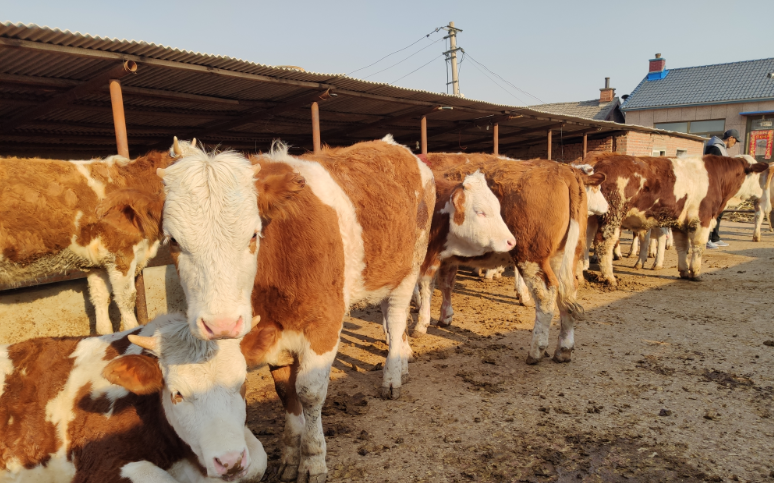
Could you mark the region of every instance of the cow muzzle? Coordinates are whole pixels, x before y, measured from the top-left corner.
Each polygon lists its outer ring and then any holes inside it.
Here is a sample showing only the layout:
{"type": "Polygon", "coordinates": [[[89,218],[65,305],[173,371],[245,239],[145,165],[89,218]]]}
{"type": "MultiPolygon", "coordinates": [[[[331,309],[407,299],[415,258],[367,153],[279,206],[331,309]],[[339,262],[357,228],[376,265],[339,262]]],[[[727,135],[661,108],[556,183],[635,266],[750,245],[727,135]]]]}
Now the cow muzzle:
{"type": "Polygon", "coordinates": [[[200,331],[205,340],[237,338],[242,335],[244,327],[244,319],[240,315],[237,320],[232,317],[214,317],[210,319],[199,318],[200,331]]]}
{"type": "Polygon", "coordinates": [[[241,453],[235,452],[229,452],[214,458],[213,461],[216,475],[211,475],[219,478],[225,481],[233,481],[245,476],[249,465],[246,448],[241,453]]]}

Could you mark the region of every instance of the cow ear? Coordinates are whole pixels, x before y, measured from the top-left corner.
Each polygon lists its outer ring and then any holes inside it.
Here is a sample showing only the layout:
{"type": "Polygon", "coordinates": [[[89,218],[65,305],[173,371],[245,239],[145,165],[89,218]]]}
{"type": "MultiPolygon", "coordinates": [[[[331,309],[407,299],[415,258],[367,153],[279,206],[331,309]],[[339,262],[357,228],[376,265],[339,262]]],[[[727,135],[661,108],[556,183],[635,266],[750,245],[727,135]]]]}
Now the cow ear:
{"type": "Polygon", "coordinates": [[[465,196],[464,187],[460,185],[452,191],[451,200],[452,204],[454,207],[455,211],[453,219],[454,223],[458,225],[463,225],[465,218],[465,196]]]}
{"type": "Polygon", "coordinates": [[[769,168],[769,167],[768,163],[758,163],[754,164],[751,164],[753,165],[748,164],[745,167],[745,174],[756,173],[760,173],[764,171],[769,168]]]}
{"type": "Polygon", "coordinates": [[[583,181],[585,185],[592,186],[600,186],[605,180],[607,176],[603,173],[596,173],[592,175],[582,175],[583,181]]]}
{"type": "Polygon", "coordinates": [[[246,360],[248,369],[257,367],[265,363],[265,358],[266,354],[275,343],[279,334],[279,329],[273,324],[258,324],[244,337],[240,343],[240,349],[246,360]]]}
{"type": "Polygon", "coordinates": [[[162,193],[155,194],[133,189],[127,189],[112,192],[98,205],[97,214],[101,222],[111,226],[121,232],[127,234],[154,240],[158,238],[161,231],[161,221],[164,202],[164,197],[162,193]]]}
{"type": "Polygon", "coordinates": [[[267,220],[280,219],[285,219],[297,215],[300,211],[300,207],[296,201],[296,197],[304,188],[306,184],[305,179],[299,174],[292,172],[280,174],[269,174],[255,181],[258,192],[258,206],[261,217],[267,220]]]}
{"type": "Polygon", "coordinates": [[[103,371],[103,377],[113,384],[121,386],[133,393],[139,395],[146,395],[158,392],[163,388],[163,377],[157,359],[153,357],[145,355],[126,355],[113,360],[107,365],[103,371]]]}

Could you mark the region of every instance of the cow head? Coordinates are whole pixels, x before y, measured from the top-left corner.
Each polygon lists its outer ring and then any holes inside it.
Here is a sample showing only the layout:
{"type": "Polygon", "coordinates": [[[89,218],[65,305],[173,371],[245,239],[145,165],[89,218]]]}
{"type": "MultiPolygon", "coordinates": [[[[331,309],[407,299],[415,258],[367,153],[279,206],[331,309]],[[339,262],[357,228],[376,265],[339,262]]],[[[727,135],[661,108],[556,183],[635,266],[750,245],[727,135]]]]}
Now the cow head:
{"type": "Polygon", "coordinates": [[[153,335],[149,336],[128,335],[129,340],[146,350],[141,353],[121,356],[108,363],[102,374],[110,382],[139,395],[159,393],[166,418],[179,437],[190,447],[208,476],[231,480],[245,475],[250,468],[250,477],[257,476],[256,482],[266,470],[267,456],[260,443],[245,429],[246,407],[243,390],[246,376],[246,361],[240,350],[240,341],[233,339],[214,341],[203,341],[193,336],[184,317],[178,314],[160,316],[142,331],[153,335]]]}
{"type": "Polygon", "coordinates": [[[253,176],[257,171],[246,158],[234,152],[208,153],[191,146],[179,160],[167,168],[157,170],[164,182],[165,200],[163,208],[163,234],[175,262],[188,307],[187,314],[192,333],[201,339],[234,338],[243,336],[247,333],[252,315],[251,297],[256,271],[261,225],[253,176]]]}
{"type": "Polygon", "coordinates": [[[490,252],[507,252],[514,248],[516,241],[502,217],[500,203],[487,184],[485,176],[481,172],[477,171],[465,177],[460,185],[453,189],[450,197],[440,212],[449,215],[449,233],[443,256],[478,256],[490,252]]]}
{"type": "Polygon", "coordinates": [[[740,188],[731,200],[736,199],[741,202],[750,199],[759,200],[760,204],[760,208],[765,213],[771,212],[771,182],[774,175],[774,170],[765,162],[759,162],[753,157],[749,155],[739,155],[735,157],[742,159],[745,167],[745,178],[740,188]]]}
{"type": "Polygon", "coordinates": [[[587,199],[588,216],[598,215],[602,215],[608,212],[609,208],[608,202],[603,195],[601,189],[601,185],[605,180],[607,176],[603,173],[595,173],[597,174],[583,175],[581,177],[584,183],[587,199]]]}

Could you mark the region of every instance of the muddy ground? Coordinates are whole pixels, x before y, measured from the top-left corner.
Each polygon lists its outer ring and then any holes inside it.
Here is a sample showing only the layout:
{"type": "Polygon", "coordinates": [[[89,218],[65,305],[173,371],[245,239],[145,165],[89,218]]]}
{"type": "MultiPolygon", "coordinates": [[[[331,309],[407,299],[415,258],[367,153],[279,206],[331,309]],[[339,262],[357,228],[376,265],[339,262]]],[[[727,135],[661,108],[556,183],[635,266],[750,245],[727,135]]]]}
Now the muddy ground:
{"type": "MultiPolygon", "coordinates": [[[[410,365],[411,379],[396,402],[377,398],[382,375],[379,366],[386,353],[378,308],[353,311],[346,321],[323,416],[328,446],[329,481],[428,482],[503,481],[555,482],[576,481],[760,481],[774,478],[774,341],[774,280],[774,235],[765,231],[763,243],[751,243],[752,224],[723,222],[722,233],[730,247],[705,253],[705,276],[701,283],[677,280],[675,250],[668,251],[664,271],[633,270],[634,258],[615,262],[620,285],[616,291],[590,281],[578,294],[587,316],[576,328],[576,347],[571,364],[557,364],[546,359],[537,366],[525,365],[535,310],[517,305],[511,272],[496,282],[481,281],[467,270],[460,273],[454,295],[455,324],[447,329],[431,328],[425,337],[410,340],[418,359],[410,365]]],[[[275,481],[284,414],[266,369],[251,373],[248,383],[248,423],[270,453],[268,480],[275,481]]],[[[440,294],[435,291],[432,315],[438,317],[440,294]]],[[[554,322],[549,353],[553,351],[559,331],[554,322]]],[[[631,238],[627,236],[623,248],[626,253],[631,238]]]]}

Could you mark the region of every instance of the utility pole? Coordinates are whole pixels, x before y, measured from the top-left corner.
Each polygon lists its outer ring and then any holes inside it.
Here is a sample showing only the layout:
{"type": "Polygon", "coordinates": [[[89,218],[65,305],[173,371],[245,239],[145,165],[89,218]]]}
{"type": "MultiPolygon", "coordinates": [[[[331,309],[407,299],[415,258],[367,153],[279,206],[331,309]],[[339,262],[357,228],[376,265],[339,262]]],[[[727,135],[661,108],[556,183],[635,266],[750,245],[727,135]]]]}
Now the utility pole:
{"type": "Polygon", "coordinates": [[[449,36],[443,37],[450,39],[450,50],[443,53],[447,56],[447,61],[451,60],[452,76],[453,95],[459,97],[460,97],[457,56],[457,51],[462,49],[457,47],[456,36],[457,32],[462,32],[462,30],[454,27],[454,21],[450,21],[448,26],[443,28],[449,32],[449,36]]]}

